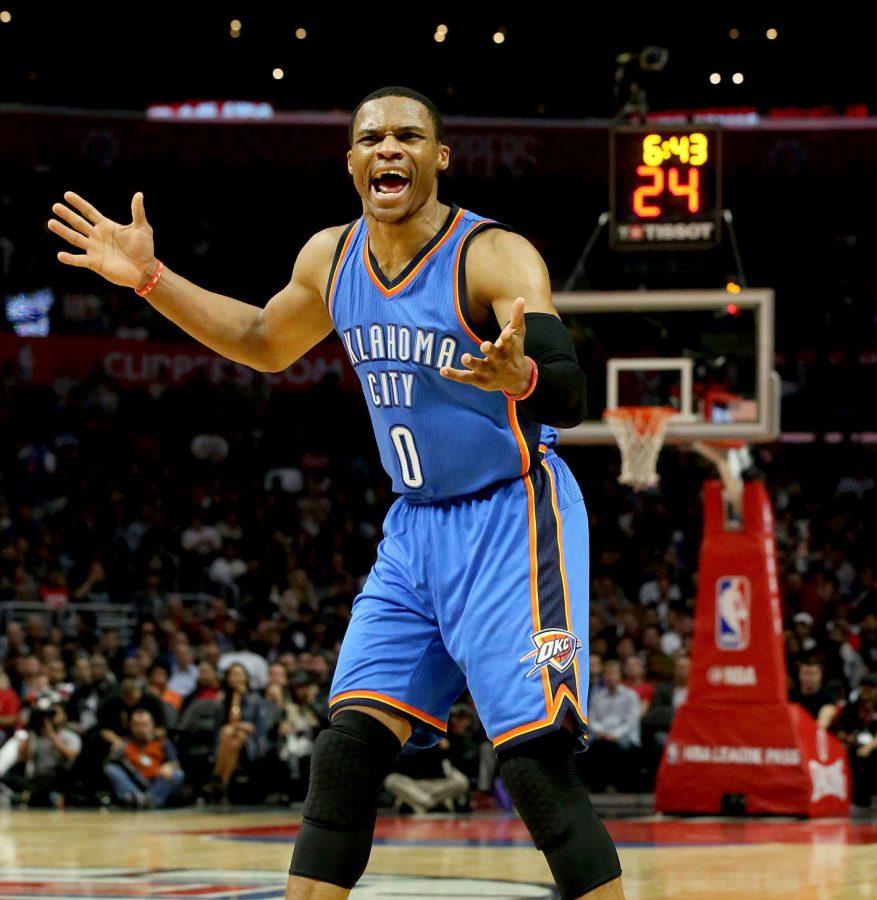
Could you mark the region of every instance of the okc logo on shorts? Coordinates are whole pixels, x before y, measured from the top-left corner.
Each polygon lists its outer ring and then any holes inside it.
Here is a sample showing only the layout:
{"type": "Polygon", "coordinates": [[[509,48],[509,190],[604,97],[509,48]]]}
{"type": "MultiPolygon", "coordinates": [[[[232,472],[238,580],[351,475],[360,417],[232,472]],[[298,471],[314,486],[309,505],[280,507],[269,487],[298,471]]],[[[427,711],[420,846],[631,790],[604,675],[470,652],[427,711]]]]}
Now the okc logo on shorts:
{"type": "Polygon", "coordinates": [[[723,576],[716,581],[716,643],[718,648],[728,650],[742,650],[748,648],[750,641],[751,599],[751,587],[749,579],[744,576],[723,576]]]}
{"type": "Polygon", "coordinates": [[[573,664],[576,654],[581,647],[581,641],[571,632],[560,629],[544,629],[532,634],[531,638],[536,648],[523,656],[518,662],[524,662],[535,658],[532,668],[525,674],[529,677],[549,664],[559,672],[563,672],[573,664]]]}

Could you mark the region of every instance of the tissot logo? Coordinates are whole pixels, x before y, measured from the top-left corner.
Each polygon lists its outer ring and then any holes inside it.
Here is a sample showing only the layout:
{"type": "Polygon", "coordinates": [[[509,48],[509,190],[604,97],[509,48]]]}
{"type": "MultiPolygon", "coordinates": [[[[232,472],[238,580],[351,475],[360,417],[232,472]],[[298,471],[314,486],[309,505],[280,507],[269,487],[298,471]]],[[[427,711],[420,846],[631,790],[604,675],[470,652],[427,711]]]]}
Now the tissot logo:
{"type": "Polygon", "coordinates": [[[637,242],[652,243],[705,242],[713,239],[715,227],[715,222],[681,222],[677,223],[653,223],[628,225],[619,223],[617,227],[617,239],[622,242],[639,243],[637,242]]]}

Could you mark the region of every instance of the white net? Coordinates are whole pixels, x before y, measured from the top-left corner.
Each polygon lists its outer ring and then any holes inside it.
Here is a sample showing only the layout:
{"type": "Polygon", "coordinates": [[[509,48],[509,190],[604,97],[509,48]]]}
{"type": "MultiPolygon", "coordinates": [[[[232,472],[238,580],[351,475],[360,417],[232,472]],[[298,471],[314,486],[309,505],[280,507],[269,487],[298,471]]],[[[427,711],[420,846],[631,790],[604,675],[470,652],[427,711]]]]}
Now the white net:
{"type": "Polygon", "coordinates": [[[622,468],[618,481],[638,491],[654,486],[658,482],[657,461],[665,436],[669,419],[675,413],[671,407],[620,407],[605,410],[604,419],[611,429],[620,449],[622,460],[622,468]]]}

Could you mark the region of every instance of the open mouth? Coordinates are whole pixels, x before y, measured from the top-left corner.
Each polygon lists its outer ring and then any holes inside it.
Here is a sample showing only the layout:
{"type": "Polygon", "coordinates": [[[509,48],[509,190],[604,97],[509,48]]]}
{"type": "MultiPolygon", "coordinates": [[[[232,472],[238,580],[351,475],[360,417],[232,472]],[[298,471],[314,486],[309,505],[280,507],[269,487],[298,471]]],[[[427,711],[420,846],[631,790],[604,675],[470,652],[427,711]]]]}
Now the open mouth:
{"type": "Polygon", "coordinates": [[[407,175],[400,170],[390,169],[378,173],[371,181],[371,191],[376,195],[383,197],[397,197],[406,191],[410,180],[407,175]]]}

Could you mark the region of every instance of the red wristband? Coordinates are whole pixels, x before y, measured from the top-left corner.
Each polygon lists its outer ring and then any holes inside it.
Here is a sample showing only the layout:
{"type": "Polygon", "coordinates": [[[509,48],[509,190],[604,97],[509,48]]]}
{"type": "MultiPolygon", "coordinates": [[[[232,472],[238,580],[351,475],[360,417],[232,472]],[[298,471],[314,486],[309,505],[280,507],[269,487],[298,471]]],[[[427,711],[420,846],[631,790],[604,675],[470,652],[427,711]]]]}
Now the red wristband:
{"type": "Polygon", "coordinates": [[[531,362],[532,366],[529,384],[523,393],[515,396],[503,391],[504,396],[513,401],[521,401],[527,399],[534,391],[538,381],[538,367],[535,361],[529,357],[524,357],[531,362]]]}
{"type": "Polygon", "coordinates": [[[142,297],[146,297],[159,281],[163,273],[164,269],[163,263],[158,260],[154,273],[143,289],[135,289],[135,293],[142,297]]]}

